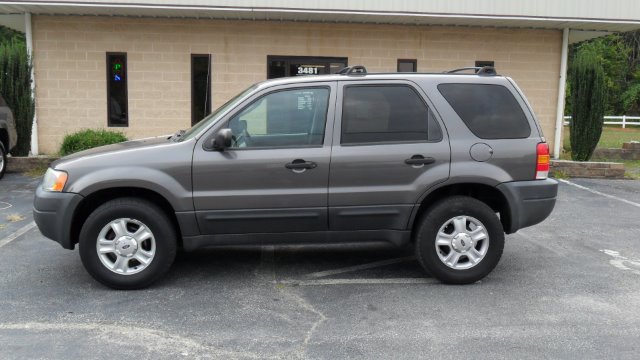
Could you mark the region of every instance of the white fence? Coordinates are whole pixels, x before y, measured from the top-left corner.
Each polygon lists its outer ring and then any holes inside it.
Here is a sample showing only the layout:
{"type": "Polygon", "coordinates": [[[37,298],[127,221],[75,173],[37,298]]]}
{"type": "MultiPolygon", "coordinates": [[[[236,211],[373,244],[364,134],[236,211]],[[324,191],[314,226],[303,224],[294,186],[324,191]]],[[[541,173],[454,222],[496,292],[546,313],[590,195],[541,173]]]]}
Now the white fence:
{"type": "MultiPolygon", "coordinates": [[[[634,126],[640,126],[640,116],[628,116],[624,115],[622,116],[604,116],[604,124],[609,125],[622,125],[622,128],[626,128],[627,125],[634,126]],[[612,120],[619,120],[617,121],[610,121],[612,120]]],[[[564,125],[569,125],[569,120],[573,117],[569,116],[564,116],[564,125]]]]}

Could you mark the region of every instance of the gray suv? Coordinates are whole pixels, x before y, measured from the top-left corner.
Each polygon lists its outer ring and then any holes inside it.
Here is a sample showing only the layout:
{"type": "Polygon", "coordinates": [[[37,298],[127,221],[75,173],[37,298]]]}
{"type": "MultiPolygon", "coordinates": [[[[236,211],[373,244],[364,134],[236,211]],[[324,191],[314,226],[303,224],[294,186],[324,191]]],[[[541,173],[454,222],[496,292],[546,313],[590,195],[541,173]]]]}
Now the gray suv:
{"type": "Polygon", "coordinates": [[[545,220],[555,205],[557,182],[548,178],[549,150],[530,105],[514,82],[486,67],[474,73],[424,74],[367,74],[363,67],[346,68],[341,74],[278,79],[258,83],[245,90],[190,129],[173,135],[126,142],[77,153],[53,162],[36,192],[33,216],[43,235],[72,250],[78,243],[81,259],[88,272],[101,283],[120,290],[146,287],[169,270],[179,247],[187,251],[213,245],[359,243],[384,241],[398,246],[413,245],[417,259],[430,274],[445,283],[461,284],[477,282],[491,272],[503,253],[504,235],[545,220]]]}
{"type": "Polygon", "coordinates": [[[17,137],[15,122],[12,111],[8,106],[1,94],[0,96],[0,179],[3,177],[7,167],[7,156],[10,150],[16,145],[17,137]]]}

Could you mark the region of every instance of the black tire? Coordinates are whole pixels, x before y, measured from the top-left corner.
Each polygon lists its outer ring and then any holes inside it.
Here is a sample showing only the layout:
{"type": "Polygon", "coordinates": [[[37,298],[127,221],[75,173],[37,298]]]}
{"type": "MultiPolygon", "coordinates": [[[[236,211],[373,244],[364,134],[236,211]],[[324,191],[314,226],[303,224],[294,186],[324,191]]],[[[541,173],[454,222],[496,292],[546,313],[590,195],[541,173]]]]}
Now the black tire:
{"type": "MultiPolygon", "coordinates": [[[[467,284],[476,282],[484,278],[493,270],[500,260],[504,246],[504,231],[501,223],[495,212],[486,204],[474,198],[463,196],[452,196],[438,202],[428,209],[419,221],[415,237],[415,248],[416,256],[423,268],[441,282],[449,284],[467,284]],[[440,229],[452,219],[459,216],[469,216],[479,221],[488,233],[488,248],[485,254],[478,263],[467,269],[454,269],[443,262],[438,255],[439,250],[436,246],[437,235],[440,229]]],[[[470,246],[481,246],[480,241],[470,246]]],[[[462,258],[467,260],[467,267],[470,262],[463,254],[462,258]]],[[[451,246],[450,251],[454,251],[451,246]]]]}
{"type": "Polygon", "coordinates": [[[91,213],[83,225],[80,233],[79,244],[79,251],[82,262],[88,273],[101,283],[115,289],[139,289],[147,287],[166,273],[171,266],[176,256],[177,246],[176,230],[165,212],[153,203],[139,198],[119,198],[104,203],[91,213]],[[104,265],[97,252],[96,247],[101,230],[112,221],[121,218],[134,219],[141,222],[151,231],[155,240],[155,254],[150,263],[138,273],[127,275],[115,273],[104,265]]]}
{"type": "Polygon", "coordinates": [[[1,140],[0,142],[0,179],[2,179],[5,173],[7,166],[7,151],[4,145],[1,140]]]}

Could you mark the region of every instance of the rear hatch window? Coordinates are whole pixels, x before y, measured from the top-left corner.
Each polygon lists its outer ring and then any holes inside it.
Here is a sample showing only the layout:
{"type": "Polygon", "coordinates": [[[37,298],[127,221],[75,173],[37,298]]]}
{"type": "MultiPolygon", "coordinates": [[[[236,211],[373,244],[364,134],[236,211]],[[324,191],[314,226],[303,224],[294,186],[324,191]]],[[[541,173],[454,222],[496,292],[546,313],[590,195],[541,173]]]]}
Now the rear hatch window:
{"type": "Polygon", "coordinates": [[[532,133],[529,123],[521,107],[510,91],[502,85],[449,83],[437,85],[439,91],[473,134],[482,139],[506,139],[527,138],[532,133]]]}

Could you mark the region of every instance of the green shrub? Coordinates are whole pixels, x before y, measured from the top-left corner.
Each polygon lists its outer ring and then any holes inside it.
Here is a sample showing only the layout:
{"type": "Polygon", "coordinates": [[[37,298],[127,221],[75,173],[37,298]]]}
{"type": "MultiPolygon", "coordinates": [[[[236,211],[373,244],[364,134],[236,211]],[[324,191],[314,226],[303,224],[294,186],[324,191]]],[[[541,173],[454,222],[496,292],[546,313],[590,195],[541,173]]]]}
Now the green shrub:
{"type": "Polygon", "coordinates": [[[100,129],[101,130],[95,130],[87,129],[71,134],[65,136],[60,151],[60,155],[64,156],[72,153],[97,147],[122,142],[128,140],[124,134],[117,132],[100,129]]]}
{"type": "Polygon", "coordinates": [[[570,71],[570,80],[572,88],[572,119],[570,125],[570,138],[572,159],[579,161],[589,161],[599,141],[602,131],[607,92],[602,62],[594,51],[587,46],[580,48],[570,71]]]}

